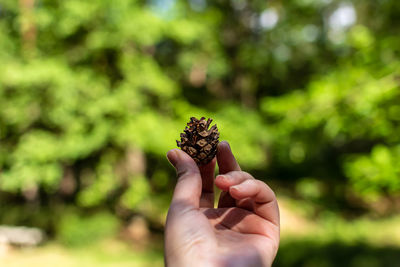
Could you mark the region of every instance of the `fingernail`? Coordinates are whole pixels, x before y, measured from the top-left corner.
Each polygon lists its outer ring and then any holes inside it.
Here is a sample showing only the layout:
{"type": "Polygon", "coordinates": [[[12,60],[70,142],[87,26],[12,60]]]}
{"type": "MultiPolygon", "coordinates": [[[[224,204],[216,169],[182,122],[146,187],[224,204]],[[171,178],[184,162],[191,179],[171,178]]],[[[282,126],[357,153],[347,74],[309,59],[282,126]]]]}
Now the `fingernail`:
{"type": "Polygon", "coordinates": [[[224,140],[219,143],[224,144],[226,144],[230,149],[230,146],[228,142],[224,140]]]}
{"type": "Polygon", "coordinates": [[[215,178],[219,180],[226,181],[230,179],[227,177],[228,176],[223,175],[219,175],[215,178]]]}
{"type": "Polygon", "coordinates": [[[232,186],[231,185],[230,190],[236,191],[238,191],[236,192],[241,191],[241,186],[239,185],[234,185],[236,186],[232,186]]]}
{"type": "Polygon", "coordinates": [[[175,149],[174,152],[176,156],[178,159],[178,160],[182,160],[182,154],[181,156],[182,151],[181,150],[175,149]]]}
{"type": "Polygon", "coordinates": [[[226,141],[224,141],[227,145],[229,149],[231,149],[230,144],[226,141]]]}

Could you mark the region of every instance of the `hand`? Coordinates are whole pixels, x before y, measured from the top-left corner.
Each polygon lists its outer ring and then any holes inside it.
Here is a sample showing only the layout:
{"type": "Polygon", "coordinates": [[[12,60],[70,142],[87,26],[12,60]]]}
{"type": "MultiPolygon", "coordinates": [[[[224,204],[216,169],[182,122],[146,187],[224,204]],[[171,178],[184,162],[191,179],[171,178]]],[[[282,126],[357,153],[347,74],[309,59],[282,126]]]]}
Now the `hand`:
{"type": "Polygon", "coordinates": [[[167,266],[271,266],[277,252],[279,244],[279,211],[277,201],[273,192],[264,182],[255,179],[249,174],[241,170],[233,155],[227,142],[220,142],[218,149],[217,158],[220,174],[214,179],[215,159],[208,164],[199,168],[191,157],[181,150],[175,149],[168,152],[167,157],[177,171],[178,179],[174,192],[167,218],[165,233],[165,261],[167,266]],[[214,184],[223,191],[219,200],[218,208],[214,208],[214,184]]]}

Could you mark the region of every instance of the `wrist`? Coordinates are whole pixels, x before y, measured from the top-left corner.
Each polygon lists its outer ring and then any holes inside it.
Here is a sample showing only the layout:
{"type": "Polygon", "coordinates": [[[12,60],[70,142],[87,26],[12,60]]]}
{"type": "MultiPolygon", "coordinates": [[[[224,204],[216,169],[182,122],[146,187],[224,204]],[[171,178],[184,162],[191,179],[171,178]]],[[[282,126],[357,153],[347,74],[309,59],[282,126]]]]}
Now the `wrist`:
{"type": "Polygon", "coordinates": [[[199,255],[192,255],[189,253],[181,253],[178,255],[172,253],[170,254],[166,253],[165,256],[164,260],[165,264],[166,267],[201,267],[205,266],[214,267],[221,267],[224,265],[219,265],[214,262],[210,259],[206,257],[199,255]]]}

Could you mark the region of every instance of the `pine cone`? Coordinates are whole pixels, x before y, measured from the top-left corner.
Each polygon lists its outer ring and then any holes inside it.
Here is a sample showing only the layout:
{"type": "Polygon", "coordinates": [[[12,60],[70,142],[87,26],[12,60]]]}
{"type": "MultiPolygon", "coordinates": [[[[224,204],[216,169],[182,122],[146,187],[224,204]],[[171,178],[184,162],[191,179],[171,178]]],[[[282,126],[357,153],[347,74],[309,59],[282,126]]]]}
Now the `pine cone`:
{"type": "Polygon", "coordinates": [[[216,155],[219,135],[219,133],[216,125],[214,125],[209,129],[208,129],[213,119],[209,118],[206,122],[204,116],[199,120],[194,117],[191,117],[190,121],[185,128],[184,133],[180,134],[181,139],[180,143],[177,139],[177,145],[184,151],[192,157],[198,165],[204,165],[210,162],[216,155]]]}

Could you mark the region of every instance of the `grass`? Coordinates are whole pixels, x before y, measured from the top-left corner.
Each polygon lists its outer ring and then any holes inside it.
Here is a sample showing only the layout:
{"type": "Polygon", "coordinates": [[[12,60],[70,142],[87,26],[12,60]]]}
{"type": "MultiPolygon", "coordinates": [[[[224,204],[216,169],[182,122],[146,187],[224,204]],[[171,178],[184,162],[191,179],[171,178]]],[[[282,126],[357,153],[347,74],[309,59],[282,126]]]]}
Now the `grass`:
{"type": "Polygon", "coordinates": [[[106,267],[110,266],[129,267],[163,266],[163,258],[162,251],[155,249],[134,248],[121,241],[115,239],[107,240],[88,246],[77,248],[69,248],[56,243],[49,243],[44,246],[36,248],[13,250],[5,256],[0,259],[0,266],[16,267],[29,266],[35,267],[38,266],[45,267],[49,266],[66,267],[74,267],[78,266],[87,267],[106,267]]]}

